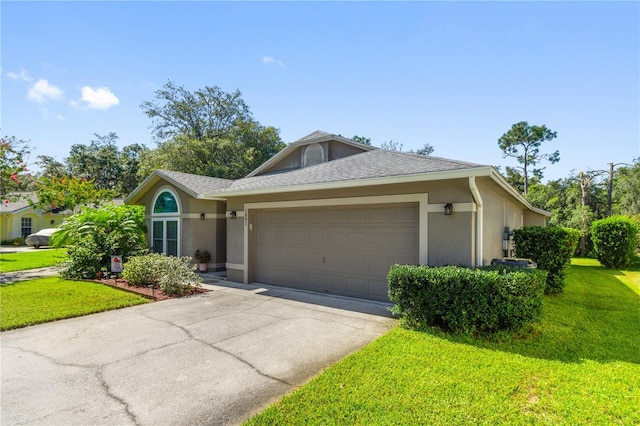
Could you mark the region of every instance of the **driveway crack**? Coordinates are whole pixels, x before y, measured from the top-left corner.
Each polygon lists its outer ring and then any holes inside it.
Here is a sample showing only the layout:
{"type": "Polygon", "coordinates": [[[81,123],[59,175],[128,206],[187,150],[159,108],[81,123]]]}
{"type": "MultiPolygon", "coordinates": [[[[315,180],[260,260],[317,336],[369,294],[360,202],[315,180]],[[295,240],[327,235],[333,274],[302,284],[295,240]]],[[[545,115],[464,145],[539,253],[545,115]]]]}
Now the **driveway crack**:
{"type": "Polygon", "coordinates": [[[260,375],[264,377],[295,388],[295,385],[284,380],[270,375],[265,373],[261,371],[255,366],[246,360],[231,352],[215,346],[199,339],[193,339],[212,348],[216,350],[226,354],[234,358],[244,364],[248,366],[254,371],[260,375]]]}
{"type": "Polygon", "coordinates": [[[97,368],[96,374],[96,378],[105,394],[109,397],[114,400],[118,403],[123,406],[126,414],[132,422],[136,425],[140,425],[134,413],[130,411],[129,405],[126,401],[119,397],[114,394],[107,383],[102,374],[102,368],[101,366],[97,368]]]}

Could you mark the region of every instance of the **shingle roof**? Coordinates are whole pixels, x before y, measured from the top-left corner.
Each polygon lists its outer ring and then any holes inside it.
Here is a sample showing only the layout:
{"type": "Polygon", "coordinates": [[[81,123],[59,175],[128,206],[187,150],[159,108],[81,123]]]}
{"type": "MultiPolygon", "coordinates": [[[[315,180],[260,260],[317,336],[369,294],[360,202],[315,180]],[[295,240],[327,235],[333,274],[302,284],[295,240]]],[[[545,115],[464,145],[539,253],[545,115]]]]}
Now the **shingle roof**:
{"type": "Polygon", "coordinates": [[[349,181],[364,179],[412,175],[487,167],[483,165],[428,156],[377,149],[336,160],[284,173],[244,178],[234,181],[227,187],[216,190],[211,188],[209,192],[217,192],[232,193],[236,191],[241,191],[302,185],[349,181]]]}
{"type": "Polygon", "coordinates": [[[189,192],[191,192],[197,196],[210,192],[224,189],[230,186],[233,181],[225,179],[218,178],[165,170],[156,170],[157,174],[176,183],[189,192]]]}

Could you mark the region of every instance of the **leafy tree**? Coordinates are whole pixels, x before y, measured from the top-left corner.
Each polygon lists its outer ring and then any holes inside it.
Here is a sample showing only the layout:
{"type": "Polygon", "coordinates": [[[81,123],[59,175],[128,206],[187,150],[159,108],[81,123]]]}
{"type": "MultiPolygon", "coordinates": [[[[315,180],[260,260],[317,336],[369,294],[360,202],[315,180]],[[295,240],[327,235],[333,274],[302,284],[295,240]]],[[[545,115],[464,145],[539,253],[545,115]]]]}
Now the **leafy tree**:
{"type": "Polygon", "coordinates": [[[365,145],[371,146],[372,145],[371,140],[370,138],[356,135],[355,135],[350,139],[356,142],[361,143],[365,145]]]}
{"type": "Polygon", "coordinates": [[[122,148],[120,156],[121,167],[122,173],[118,181],[117,191],[119,195],[125,195],[131,193],[140,183],[138,176],[140,168],[140,162],[145,152],[150,151],[146,146],[137,144],[132,144],[122,148]]]}
{"type": "Polygon", "coordinates": [[[37,201],[29,201],[31,206],[46,212],[53,211],[74,211],[81,206],[97,206],[114,197],[114,191],[97,188],[93,181],[79,178],[63,176],[64,177],[42,177],[37,181],[35,193],[37,197],[37,201]]]}
{"type": "Polygon", "coordinates": [[[112,132],[106,135],[93,134],[96,139],[92,140],[89,145],[81,144],[76,144],[71,147],[70,153],[66,160],[66,167],[68,175],[83,179],[93,180],[98,189],[112,190],[116,196],[126,195],[136,188],[139,182],[138,178],[139,164],[142,153],[148,149],[144,145],[134,144],[126,146],[121,151],[117,146],[118,137],[116,133],[112,132]]]}
{"type": "Polygon", "coordinates": [[[71,147],[70,154],[66,161],[69,172],[74,177],[94,180],[97,188],[102,189],[114,190],[118,187],[119,179],[122,174],[122,165],[120,159],[120,154],[115,142],[119,139],[116,133],[112,132],[107,135],[93,134],[97,139],[92,140],[90,145],[79,144],[75,144],[71,147]]]}
{"type": "Polygon", "coordinates": [[[27,173],[26,158],[30,153],[27,141],[18,139],[14,136],[0,136],[0,197],[7,200],[15,200],[17,197],[16,192],[21,191],[25,189],[25,183],[30,180],[27,173]]]}
{"type": "MultiPolygon", "coordinates": [[[[434,147],[428,143],[425,143],[423,147],[416,150],[415,153],[421,155],[430,156],[434,151],[434,147]]],[[[409,152],[414,152],[413,150],[409,152]]]]}
{"type": "Polygon", "coordinates": [[[65,165],[57,160],[53,157],[45,155],[41,155],[36,158],[39,160],[35,163],[40,166],[41,170],[39,174],[41,177],[54,178],[61,178],[68,175],[68,171],[65,165]]]}
{"type": "Polygon", "coordinates": [[[141,107],[146,115],[152,119],[152,129],[155,136],[160,142],[180,136],[193,140],[202,140],[224,136],[239,122],[248,121],[251,117],[249,108],[241,98],[241,93],[237,90],[232,93],[226,93],[216,86],[208,87],[191,92],[169,80],[161,89],[155,92],[155,101],[142,102],[141,107]]]}
{"type": "Polygon", "coordinates": [[[535,168],[530,170],[530,167],[536,166],[540,161],[547,160],[553,164],[559,161],[559,151],[556,151],[551,154],[540,153],[540,147],[543,142],[550,141],[556,138],[557,134],[549,129],[545,125],[539,126],[531,126],[525,121],[514,124],[508,132],[502,135],[498,141],[498,145],[503,152],[503,157],[511,157],[516,159],[521,166],[515,168],[522,173],[523,181],[523,194],[527,194],[531,176],[542,179],[542,168],[535,168]]]}
{"type": "Polygon", "coordinates": [[[155,101],[145,102],[141,105],[144,111],[153,121],[152,129],[159,145],[156,150],[143,153],[140,157],[139,178],[144,178],[156,169],[166,169],[209,176],[232,179],[243,177],[285,147],[279,136],[278,130],[272,127],[265,127],[251,118],[249,109],[242,99],[239,91],[229,94],[216,87],[209,87],[191,92],[168,81],[162,90],[157,91],[155,101]]]}
{"type": "Polygon", "coordinates": [[[617,171],[613,183],[614,211],[618,214],[634,216],[640,213],[640,158],[634,160],[634,164],[627,167],[620,167],[617,171]]]}

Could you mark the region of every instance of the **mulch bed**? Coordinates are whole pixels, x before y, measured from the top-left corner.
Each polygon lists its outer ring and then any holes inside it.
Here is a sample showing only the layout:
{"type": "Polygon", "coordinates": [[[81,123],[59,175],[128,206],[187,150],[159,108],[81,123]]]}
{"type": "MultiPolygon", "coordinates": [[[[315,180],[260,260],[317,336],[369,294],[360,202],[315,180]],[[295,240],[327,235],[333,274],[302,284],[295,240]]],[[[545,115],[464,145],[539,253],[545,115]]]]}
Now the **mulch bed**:
{"type": "Polygon", "coordinates": [[[112,278],[110,279],[97,279],[96,282],[118,288],[127,291],[138,294],[153,300],[158,301],[183,297],[190,296],[211,291],[207,289],[192,287],[191,290],[187,291],[182,295],[174,294],[167,294],[159,288],[152,289],[145,286],[141,287],[130,285],[127,280],[120,278],[112,278]]]}

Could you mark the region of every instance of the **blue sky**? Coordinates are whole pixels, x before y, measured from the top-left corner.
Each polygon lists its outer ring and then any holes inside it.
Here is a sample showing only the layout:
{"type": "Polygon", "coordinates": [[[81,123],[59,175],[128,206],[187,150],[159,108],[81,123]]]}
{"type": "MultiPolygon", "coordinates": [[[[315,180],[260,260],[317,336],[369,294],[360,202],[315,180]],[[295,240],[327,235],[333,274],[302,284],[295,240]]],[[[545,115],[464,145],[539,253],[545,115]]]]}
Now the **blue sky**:
{"type": "Polygon", "coordinates": [[[359,135],[371,138],[375,146],[390,140],[403,144],[403,150],[416,149],[429,142],[435,149],[434,155],[502,167],[516,163],[503,157],[496,140],[518,121],[547,126],[559,135],[542,150],[560,150],[561,162],[547,167],[544,180],[567,177],[571,170],[604,169],[609,162],[629,162],[640,156],[640,2],[307,2],[1,2],[1,133],[31,141],[33,162],[37,155],[49,155],[63,161],[73,143],[89,144],[95,134],[118,133],[120,147],[137,142],[154,148],[148,120],[139,105],[154,98],[154,92],[170,80],[191,90],[215,85],[228,92],[238,89],[259,123],[279,128],[282,139],[290,143],[318,129],[348,137],[359,135]]]}

